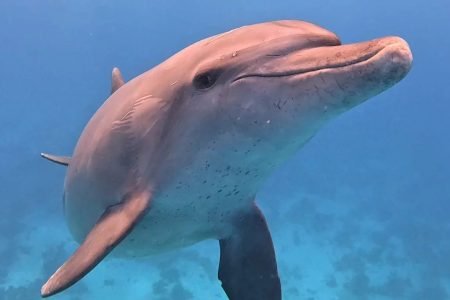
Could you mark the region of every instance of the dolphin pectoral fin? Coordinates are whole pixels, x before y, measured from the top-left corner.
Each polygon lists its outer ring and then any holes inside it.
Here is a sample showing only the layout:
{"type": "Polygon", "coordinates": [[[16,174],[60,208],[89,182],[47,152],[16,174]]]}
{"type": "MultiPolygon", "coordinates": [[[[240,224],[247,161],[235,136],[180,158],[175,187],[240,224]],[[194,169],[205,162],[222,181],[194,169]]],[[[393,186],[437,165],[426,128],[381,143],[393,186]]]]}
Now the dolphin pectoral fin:
{"type": "Polygon", "coordinates": [[[112,71],[111,88],[111,94],[112,94],[123,85],[125,84],[125,82],[119,69],[120,68],[114,67],[112,71]]]}
{"type": "Polygon", "coordinates": [[[71,157],[65,156],[58,156],[50,154],[44,153],[39,154],[44,158],[52,162],[63,165],[68,166],[70,162],[71,157]]]}
{"type": "Polygon", "coordinates": [[[42,287],[41,292],[41,297],[47,297],[62,291],[75,283],[87,274],[131,232],[134,227],[149,208],[151,196],[148,192],[133,195],[124,199],[121,203],[110,207],[106,210],[92,230],[88,234],[84,241],[71,257],[56,271],[42,287]]]}
{"type": "Polygon", "coordinates": [[[220,240],[220,250],[219,279],[222,283],[222,287],[230,300],[281,300],[281,286],[278,274],[275,253],[270,233],[267,226],[265,219],[261,212],[255,205],[254,209],[243,216],[239,216],[238,220],[233,224],[236,228],[234,232],[230,237],[220,240]]]}

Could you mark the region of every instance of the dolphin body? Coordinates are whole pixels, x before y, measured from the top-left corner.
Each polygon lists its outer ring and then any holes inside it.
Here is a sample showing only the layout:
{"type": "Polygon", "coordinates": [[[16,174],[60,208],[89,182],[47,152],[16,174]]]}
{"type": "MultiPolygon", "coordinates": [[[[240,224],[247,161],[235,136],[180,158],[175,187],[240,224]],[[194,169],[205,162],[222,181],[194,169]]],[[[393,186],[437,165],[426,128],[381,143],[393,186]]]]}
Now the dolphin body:
{"type": "Polygon", "coordinates": [[[234,300],[281,300],[281,288],[271,236],[263,215],[255,203],[255,194],[273,170],[296,152],[330,119],[394,85],[406,75],[412,63],[412,56],[407,43],[399,37],[388,37],[343,46],[335,34],[309,23],[298,21],[278,21],[247,26],[205,39],[186,48],[159,65],[125,84],[118,69],[113,70],[112,94],[94,115],[82,133],[71,158],[42,154],[49,160],[68,166],[64,187],[64,210],[71,233],[81,245],[76,251],[55,273],[42,288],[41,295],[46,297],[62,291],[76,282],[92,269],[113,249],[114,254],[131,257],[151,255],[190,245],[206,239],[218,239],[220,244],[219,278],[228,297],[234,300]]]}

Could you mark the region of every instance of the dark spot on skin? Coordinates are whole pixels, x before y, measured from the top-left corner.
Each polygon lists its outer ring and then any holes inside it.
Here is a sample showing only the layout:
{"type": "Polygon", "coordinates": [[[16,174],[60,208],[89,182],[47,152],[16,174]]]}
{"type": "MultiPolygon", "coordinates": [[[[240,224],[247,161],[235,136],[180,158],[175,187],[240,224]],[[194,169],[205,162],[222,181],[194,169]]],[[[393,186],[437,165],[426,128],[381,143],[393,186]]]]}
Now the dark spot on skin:
{"type": "Polygon", "coordinates": [[[216,192],[221,193],[222,191],[222,189],[220,189],[216,192]]]}
{"type": "Polygon", "coordinates": [[[206,184],[207,182],[207,180],[205,180],[204,179],[203,184],[206,184]]]}
{"type": "Polygon", "coordinates": [[[211,197],[209,194],[207,197],[206,195],[206,199],[210,199],[211,197]]]}
{"type": "Polygon", "coordinates": [[[248,175],[250,172],[251,171],[247,171],[246,170],[245,175],[248,175]]]}
{"type": "Polygon", "coordinates": [[[239,194],[239,191],[234,192],[234,196],[235,195],[239,194]]]}

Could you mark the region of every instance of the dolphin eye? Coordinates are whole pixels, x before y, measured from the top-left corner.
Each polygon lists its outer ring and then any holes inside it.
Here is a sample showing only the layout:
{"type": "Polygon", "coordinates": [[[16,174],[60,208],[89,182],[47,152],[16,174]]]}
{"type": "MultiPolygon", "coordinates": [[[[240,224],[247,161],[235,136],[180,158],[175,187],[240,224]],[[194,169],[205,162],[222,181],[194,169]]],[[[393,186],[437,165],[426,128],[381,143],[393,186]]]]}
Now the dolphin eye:
{"type": "Polygon", "coordinates": [[[201,73],[195,76],[193,83],[195,88],[201,90],[207,89],[211,87],[216,83],[218,76],[218,72],[213,71],[209,71],[207,72],[201,73]]]}

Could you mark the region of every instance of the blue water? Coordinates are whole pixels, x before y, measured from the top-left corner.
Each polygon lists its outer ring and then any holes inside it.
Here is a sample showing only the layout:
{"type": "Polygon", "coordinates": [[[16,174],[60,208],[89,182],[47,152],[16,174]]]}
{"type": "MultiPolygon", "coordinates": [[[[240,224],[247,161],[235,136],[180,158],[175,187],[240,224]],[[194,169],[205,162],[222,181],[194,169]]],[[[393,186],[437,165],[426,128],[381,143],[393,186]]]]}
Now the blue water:
{"type": "MultiPolygon", "coordinates": [[[[275,243],[285,299],[334,300],[384,300],[391,299],[434,300],[450,299],[450,117],[450,5],[448,0],[412,1],[359,1],[355,0],[281,1],[106,1],[1,0],[0,8],[0,299],[39,299],[40,286],[76,247],[63,220],[61,199],[64,169],[38,158],[41,151],[70,154],[84,125],[108,95],[110,88],[110,70],[118,65],[126,78],[133,78],[196,40],[243,25],[278,19],[300,19],[310,21],[337,33],[344,43],[361,41],[388,35],[400,35],[409,42],[414,55],[414,66],[407,78],[393,88],[332,121],[284,167],[273,175],[258,196],[259,202],[267,217],[275,243]]],[[[226,299],[217,279],[218,246],[216,241],[208,241],[185,250],[137,261],[108,259],[72,288],[53,299],[156,299],[226,299]]]]}

